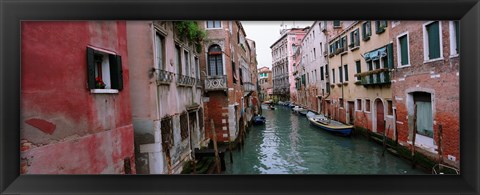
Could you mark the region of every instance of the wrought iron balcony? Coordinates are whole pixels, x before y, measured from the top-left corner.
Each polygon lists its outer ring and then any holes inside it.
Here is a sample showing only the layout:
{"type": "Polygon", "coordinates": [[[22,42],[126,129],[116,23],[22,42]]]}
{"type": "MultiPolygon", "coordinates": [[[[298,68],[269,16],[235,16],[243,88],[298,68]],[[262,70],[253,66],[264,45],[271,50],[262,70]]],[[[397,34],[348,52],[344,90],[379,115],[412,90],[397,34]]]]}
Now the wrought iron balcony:
{"type": "Polygon", "coordinates": [[[248,92],[255,91],[255,85],[253,83],[249,82],[244,82],[243,87],[245,92],[248,92]]]}
{"type": "Polygon", "coordinates": [[[354,76],[360,77],[360,83],[365,86],[378,85],[384,85],[389,84],[391,83],[391,79],[390,76],[391,72],[387,69],[378,69],[374,70],[357,74],[354,76]]]}
{"type": "Polygon", "coordinates": [[[196,80],[195,78],[184,75],[177,75],[177,85],[182,86],[192,86],[194,85],[196,80]]]}
{"type": "Polygon", "coordinates": [[[156,76],[157,84],[160,84],[169,85],[172,81],[174,77],[174,73],[168,71],[157,69],[156,72],[156,76]]]}
{"type": "Polygon", "coordinates": [[[214,76],[208,77],[205,81],[205,91],[210,91],[223,90],[227,90],[227,82],[226,75],[223,75],[219,76],[214,76]]]}

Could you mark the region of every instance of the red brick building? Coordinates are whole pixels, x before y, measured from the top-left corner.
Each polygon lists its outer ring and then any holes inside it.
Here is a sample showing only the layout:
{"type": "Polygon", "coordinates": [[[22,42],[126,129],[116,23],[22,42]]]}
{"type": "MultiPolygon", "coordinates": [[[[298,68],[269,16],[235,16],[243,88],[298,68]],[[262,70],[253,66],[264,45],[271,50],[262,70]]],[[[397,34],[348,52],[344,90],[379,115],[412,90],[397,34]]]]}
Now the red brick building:
{"type": "Polygon", "coordinates": [[[211,138],[211,118],[213,120],[218,141],[234,141],[245,127],[246,122],[250,120],[247,116],[248,109],[247,99],[251,99],[251,95],[256,89],[256,81],[252,75],[252,73],[256,74],[256,68],[252,71],[250,67],[251,57],[251,46],[246,39],[246,35],[241,23],[238,21],[202,21],[200,26],[207,31],[207,36],[201,52],[200,61],[201,79],[205,80],[204,97],[203,101],[204,103],[206,135],[211,138]]]}
{"type": "Polygon", "coordinates": [[[395,69],[393,73],[392,84],[393,101],[396,109],[396,122],[399,144],[409,148],[414,144],[417,151],[434,161],[442,161],[458,168],[460,160],[459,139],[459,110],[460,106],[459,99],[459,27],[457,21],[392,21],[390,32],[395,50],[394,59],[395,69]],[[438,159],[439,155],[443,158],[438,159]]]}
{"type": "Polygon", "coordinates": [[[126,26],[123,21],[75,22],[21,22],[21,64],[22,68],[21,93],[21,123],[20,127],[21,141],[21,174],[112,174],[135,173],[135,169],[132,119],[130,108],[129,68],[127,55],[126,26]]]}

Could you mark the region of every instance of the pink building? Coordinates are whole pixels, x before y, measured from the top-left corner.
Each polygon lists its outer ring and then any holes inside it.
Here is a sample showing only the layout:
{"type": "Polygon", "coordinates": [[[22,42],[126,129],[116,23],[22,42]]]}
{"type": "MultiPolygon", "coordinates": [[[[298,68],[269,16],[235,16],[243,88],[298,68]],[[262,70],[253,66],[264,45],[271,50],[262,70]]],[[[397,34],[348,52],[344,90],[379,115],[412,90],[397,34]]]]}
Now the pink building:
{"type": "Polygon", "coordinates": [[[295,79],[293,75],[294,70],[293,66],[294,62],[293,57],[296,45],[298,45],[302,40],[309,28],[308,26],[304,28],[296,28],[286,29],[282,30],[280,38],[270,47],[272,50],[272,61],[273,83],[273,95],[275,96],[274,100],[279,101],[290,101],[290,97],[296,95],[296,90],[295,79]]]}
{"type": "Polygon", "coordinates": [[[131,90],[133,123],[135,134],[136,156],[137,169],[139,173],[146,174],[181,173],[184,164],[193,159],[195,149],[200,148],[205,139],[203,120],[202,86],[200,81],[199,58],[200,53],[196,49],[197,43],[188,39],[177,31],[178,26],[190,21],[173,22],[167,21],[128,21],[127,26],[128,52],[130,57],[128,62],[131,68],[130,76],[132,89],[131,90]]]}
{"type": "Polygon", "coordinates": [[[22,64],[21,107],[21,174],[114,174],[135,173],[135,169],[132,119],[130,109],[130,91],[125,22],[102,21],[96,22],[22,22],[21,27],[21,60],[22,64]]]}

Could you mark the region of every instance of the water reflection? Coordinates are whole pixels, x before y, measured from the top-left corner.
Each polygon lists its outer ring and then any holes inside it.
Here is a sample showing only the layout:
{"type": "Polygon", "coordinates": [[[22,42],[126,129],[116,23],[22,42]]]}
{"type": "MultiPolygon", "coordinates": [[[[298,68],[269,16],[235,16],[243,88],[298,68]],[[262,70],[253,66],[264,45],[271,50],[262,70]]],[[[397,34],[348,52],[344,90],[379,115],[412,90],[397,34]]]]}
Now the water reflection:
{"type": "Polygon", "coordinates": [[[382,147],[376,143],[370,142],[361,136],[353,137],[342,137],[331,134],[309,124],[308,120],[303,116],[299,116],[291,113],[290,109],[278,105],[276,110],[263,109],[263,114],[267,120],[266,124],[262,126],[253,126],[248,133],[243,150],[233,152],[234,162],[232,165],[228,160],[226,174],[425,174],[422,171],[410,168],[410,164],[404,160],[385,152],[385,157],[381,157],[382,151],[382,147]]]}

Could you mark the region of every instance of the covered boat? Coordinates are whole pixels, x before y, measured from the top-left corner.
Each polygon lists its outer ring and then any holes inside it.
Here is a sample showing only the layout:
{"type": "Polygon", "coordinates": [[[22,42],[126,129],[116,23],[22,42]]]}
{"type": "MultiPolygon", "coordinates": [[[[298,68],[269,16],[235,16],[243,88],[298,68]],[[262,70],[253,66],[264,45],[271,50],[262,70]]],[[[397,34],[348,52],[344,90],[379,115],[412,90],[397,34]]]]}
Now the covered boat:
{"type": "Polygon", "coordinates": [[[264,116],[256,115],[258,116],[254,116],[253,119],[253,123],[256,125],[260,125],[265,124],[266,120],[264,116]]]}
{"type": "Polygon", "coordinates": [[[337,121],[328,119],[322,115],[315,115],[310,112],[306,115],[311,124],[329,132],[346,136],[352,135],[351,134],[353,130],[353,126],[351,125],[346,125],[337,121]]]}

